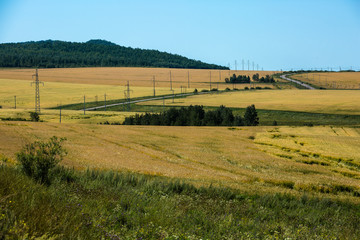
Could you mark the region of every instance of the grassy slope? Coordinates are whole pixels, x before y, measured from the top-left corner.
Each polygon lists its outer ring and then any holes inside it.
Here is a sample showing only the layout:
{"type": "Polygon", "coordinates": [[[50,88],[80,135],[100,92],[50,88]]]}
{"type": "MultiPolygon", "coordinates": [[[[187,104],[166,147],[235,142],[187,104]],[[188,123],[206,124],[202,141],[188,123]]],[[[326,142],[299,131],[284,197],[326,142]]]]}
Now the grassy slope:
{"type": "Polygon", "coordinates": [[[323,199],[312,198],[304,195],[300,198],[280,194],[250,195],[229,189],[209,187],[201,188],[160,177],[153,177],[144,175],[109,172],[105,173],[92,171],[80,172],[65,171],[60,169],[54,172],[52,184],[48,187],[35,183],[11,167],[0,166],[0,179],[2,183],[0,190],[1,203],[0,214],[0,238],[15,239],[34,237],[58,239],[198,239],[267,239],[271,238],[312,239],[355,239],[359,234],[360,210],[358,205],[323,199]]]}
{"type": "Polygon", "coordinates": [[[141,126],[111,126],[68,124],[32,123],[27,122],[0,123],[0,153],[14,159],[14,153],[19,150],[24,143],[38,139],[46,139],[54,135],[67,138],[66,147],[69,151],[69,155],[63,164],[67,166],[73,166],[78,169],[83,169],[87,167],[100,169],[126,170],[155,175],[160,175],[177,178],[181,178],[196,185],[205,185],[212,184],[233,187],[244,191],[264,193],[273,192],[285,192],[299,195],[304,191],[313,194],[324,195],[334,198],[359,200],[357,196],[360,192],[359,183],[360,176],[359,172],[360,156],[357,150],[360,146],[359,137],[359,129],[354,128],[306,127],[264,127],[260,128],[252,127],[231,128],[223,127],[163,127],[141,126]]]}

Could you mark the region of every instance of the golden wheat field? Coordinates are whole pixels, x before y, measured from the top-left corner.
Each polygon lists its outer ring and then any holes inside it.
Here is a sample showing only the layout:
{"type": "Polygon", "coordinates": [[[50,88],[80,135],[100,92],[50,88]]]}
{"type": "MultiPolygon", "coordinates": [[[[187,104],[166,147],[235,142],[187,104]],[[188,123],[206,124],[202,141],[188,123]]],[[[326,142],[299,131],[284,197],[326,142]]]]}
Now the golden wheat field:
{"type": "MultiPolygon", "coordinates": [[[[49,82],[45,82],[44,85],[40,85],[40,99],[42,108],[49,108],[67,104],[83,103],[85,94],[85,102],[92,102],[96,101],[103,102],[105,101],[105,93],[106,95],[106,100],[124,99],[124,93],[126,86],[114,85],[80,84],[76,83],[49,82]]],[[[30,85],[31,81],[0,79],[0,105],[4,108],[15,108],[15,100],[14,96],[16,96],[16,102],[17,108],[29,109],[34,108],[35,87],[30,85]]],[[[131,87],[131,97],[153,96],[153,89],[148,87],[131,87]]],[[[173,92],[166,88],[162,88],[156,88],[156,95],[170,94],[173,92]]],[[[176,93],[181,92],[181,89],[174,89],[176,93]]]]}
{"type": "MultiPolygon", "coordinates": [[[[277,73],[276,71],[245,71],[223,70],[182,69],[156,68],[144,68],[122,67],[101,67],[97,68],[73,68],[51,69],[39,69],[39,77],[41,81],[48,82],[78,83],[83,84],[95,84],[104,85],[125,86],[129,80],[130,86],[153,87],[153,78],[155,78],[155,83],[156,87],[170,88],[170,76],[172,83],[172,87],[180,89],[181,87],[190,89],[199,88],[209,89],[210,85],[210,81],[215,84],[211,88],[217,88],[216,82],[225,83],[225,79],[234,73],[237,75],[249,75],[251,78],[255,73],[259,73],[260,77],[277,73]]],[[[34,69],[0,69],[0,79],[28,80],[32,80],[32,75],[36,73],[34,69]]],[[[223,89],[231,85],[219,84],[219,89],[223,89]]]]}
{"type": "MultiPolygon", "coordinates": [[[[185,179],[198,185],[206,185],[211,184],[226,186],[259,193],[270,192],[287,192],[295,194],[305,192],[320,194],[323,188],[329,189],[333,186],[341,186],[360,189],[360,175],[358,171],[360,163],[360,130],[355,128],[307,127],[238,127],[234,128],[220,127],[162,127],[140,126],[112,126],[77,124],[34,123],[28,122],[0,122],[0,153],[5,156],[14,158],[17,151],[26,143],[36,140],[44,140],[54,135],[67,138],[65,146],[69,153],[62,164],[79,169],[90,168],[102,169],[125,170],[185,179]]],[[[346,193],[342,193],[337,196],[332,195],[330,191],[327,195],[331,197],[351,197],[346,193]]]]}
{"type": "MultiPolygon", "coordinates": [[[[356,90],[289,90],[258,90],[254,91],[250,91],[230,92],[218,94],[204,95],[199,95],[188,97],[184,99],[175,99],[174,103],[168,103],[168,105],[192,105],[215,106],[225,105],[227,107],[235,107],[244,108],[252,104],[253,104],[259,109],[278,110],[295,111],[338,114],[360,114],[360,91],[356,90]]],[[[160,105],[163,103],[159,101],[150,101],[152,102],[140,103],[145,105],[156,104],[160,105]]]]}
{"type": "Polygon", "coordinates": [[[301,81],[310,83],[317,86],[322,87],[329,89],[360,89],[360,72],[323,72],[319,73],[309,73],[297,74],[290,76],[293,78],[301,81]]]}

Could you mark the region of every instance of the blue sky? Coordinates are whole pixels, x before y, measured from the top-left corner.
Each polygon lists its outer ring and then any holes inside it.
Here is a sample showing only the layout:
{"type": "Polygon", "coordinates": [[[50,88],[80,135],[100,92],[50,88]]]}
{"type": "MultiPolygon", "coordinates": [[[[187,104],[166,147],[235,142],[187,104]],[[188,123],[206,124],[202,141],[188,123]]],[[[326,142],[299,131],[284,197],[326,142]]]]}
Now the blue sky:
{"type": "Polygon", "coordinates": [[[253,62],[261,68],[272,70],[305,68],[347,68],[360,69],[360,0],[251,0],[245,1],[237,0],[184,0],[180,1],[110,0],[97,1],[93,0],[64,0],[60,1],[50,0],[0,0],[0,43],[45,40],[49,39],[79,42],[83,42],[93,39],[105,39],[120,45],[148,49],[154,49],[182,55],[194,59],[227,66],[230,62],[231,69],[235,68],[234,63],[237,59],[237,69],[242,69],[242,60],[253,62]]]}

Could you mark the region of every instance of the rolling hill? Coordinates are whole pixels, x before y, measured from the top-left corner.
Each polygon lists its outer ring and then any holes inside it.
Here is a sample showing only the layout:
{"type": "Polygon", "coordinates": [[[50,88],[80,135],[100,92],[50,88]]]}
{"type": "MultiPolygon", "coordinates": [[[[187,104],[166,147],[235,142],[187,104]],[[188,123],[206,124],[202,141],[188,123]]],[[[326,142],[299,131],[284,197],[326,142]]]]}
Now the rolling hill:
{"type": "Polygon", "coordinates": [[[120,46],[108,41],[102,40],[91,40],[84,43],[47,40],[45,41],[14,43],[8,43],[0,44],[0,67],[33,68],[57,68],[80,67],[156,67],[179,68],[202,69],[229,69],[226,67],[213,64],[208,64],[200,61],[189,59],[185,57],[156,50],[149,50],[120,46]]]}

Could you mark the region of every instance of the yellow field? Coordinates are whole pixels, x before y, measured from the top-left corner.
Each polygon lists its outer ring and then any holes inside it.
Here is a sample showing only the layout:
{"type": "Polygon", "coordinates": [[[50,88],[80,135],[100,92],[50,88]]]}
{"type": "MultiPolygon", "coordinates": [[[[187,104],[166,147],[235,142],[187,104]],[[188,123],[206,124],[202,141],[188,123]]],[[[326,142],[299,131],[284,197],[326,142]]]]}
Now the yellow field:
{"type": "MultiPolygon", "coordinates": [[[[257,109],[261,109],[295,111],[342,114],[360,114],[360,91],[356,90],[273,90],[258,90],[254,91],[249,91],[233,92],[218,94],[214,94],[203,96],[193,96],[182,99],[175,99],[174,105],[193,105],[216,106],[224,105],[227,107],[235,107],[244,108],[254,103],[257,109]]],[[[160,105],[163,103],[159,101],[152,101],[141,104],[156,104],[160,105]]],[[[169,102],[168,105],[173,104],[169,102]]]]}
{"type": "MultiPolygon", "coordinates": [[[[140,126],[112,126],[44,123],[18,122],[0,122],[0,154],[13,158],[15,153],[20,149],[23,144],[36,139],[46,139],[54,135],[67,138],[65,146],[69,153],[62,164],[80,169],[89,168],[124,170],[186,179],[198,185],[207,185],[211,183],[217,185],[228,186],[252,192],[287,192],[295,194],[306,192],[320,194],[321,189],[337,186],[360,188],[360,174],[357,168],[360,164],[360,130],[351,128],[310,127],[299,127],[295,128],[287,127],[245,127],[237,128],[215,127],[162,127],[140,126]]],[[[326,194],[331,197],[352,197],[346,193],[342,193],[337,196],[326,194]]]]}
{"type": "MultiPolygon", "coordinates": [[[[44,86],[40,85],[41,107],[46,108],[55,107],[60,104],[82,103],[85,94],[87,102],[100,101],[104,101],[104,94],[106,93],[107,101],[117,99],[123,99],[125,87],[117,85],[106,85],[84,84],[53,82],[46,82],[44,86]]],[[[30,109],[34,107],[35,86],[31,86],[29,81],[0,79],[0,104],[4,108],[14,108],[14,97],[16,94],[17,108],[30,109]]],[[[153,89],[148,87],[132,87],[131,97],[152,96],[153,92],[153,89]]],[[[156,94],[160,95],[173,93],[167,88],[160,88],[156,88],[156,94]]],[[[173,89],[177,92],[181,92],[181,89],[173,89]]]]}
{"type": "Polygon", "coordinates": [[[317,86],[322,87],[329,89],[360,89],[360,72],[324,72],[322,73],[309,73],[297,74],[290,76],[293,78],[299,80],[303,82],[307,82],[317,86]]]}
{"type": "MultiPolygon", "coordinates": [[[[170,88],[170,73],[171,71],[172,88],[179,88],[184,87],[192,89],[196,88],[205,89],[209,89],[210,85],[210,74],[211,76],[211,82],[216,85],[211,86],[213,88],[217,87],[216,82],[225,83],[225,78],[226,78],[235,73],[237,75],[249,75],[251,78],[255,73],[259,73],[260,77],[277,73],[274,71],[250,71],[216,70],[182,69],[154,68],[115,68],[106,67],[102,68],[74,68],[52,69],[39,69],[39,77],[41,81],[48,82],[78,83],[83,84],[95,84],[104,85],[125,86],[128,80],[131,86],[153,87],[153,76],[155,79],[156,87],[170,88]]],[[[28,80],[32,80],[32,76],[36,71],[32,69],[0,69],[0,79],[28,80]]],[[[219,84],[219,89],[224,89],[231,86],[224,84],[219,84]]]]}
{"type": "MultiPolygon", "coordinates": [[[[90,124],[97,124],[102,123],[106,121],[112,122],[118,122],[122,123],[126,117],[136,114],[133,112],[127,112],[99,111],[86,111],[85,116],[82,110],[61,110],[61,122],[64,123],[90,124]]],[[[20,109],[0,109],[0,118],[21,118],[25,119],[30,120],[30,113],[33,109],[28,110],[20,109]]],[[[45,122],[58,123],[60,122],[60,110],[54,110],[42,109],[40,116],[40,120],[45,122]]]]}

